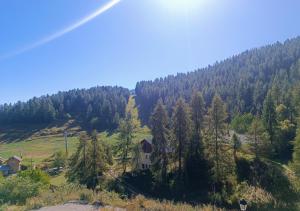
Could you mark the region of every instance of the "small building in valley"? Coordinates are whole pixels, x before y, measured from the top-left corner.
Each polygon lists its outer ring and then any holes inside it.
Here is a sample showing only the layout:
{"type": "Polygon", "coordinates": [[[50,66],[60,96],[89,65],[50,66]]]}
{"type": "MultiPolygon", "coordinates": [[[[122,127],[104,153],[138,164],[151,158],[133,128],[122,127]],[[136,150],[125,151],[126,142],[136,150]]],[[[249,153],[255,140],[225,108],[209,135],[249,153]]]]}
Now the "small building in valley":
{"type": "Polygon", "coordinates": [[[23,160],[19,157],[17,156],[14,156],[10,157],[7,161],[7,165],[10,167],[11,171],[12,174],[16,173],[21,170],[21,162],[23,160]]]}
{"type": "Polygon", "coordinates": [[[14,174],[21,170],[21,166],[22,158],[21,158],[17,156],[13,156],[6,160],[6,162],[3,158],[0,162],[0,171],[4,176],[8,176],[10,174],[14,174]]]}

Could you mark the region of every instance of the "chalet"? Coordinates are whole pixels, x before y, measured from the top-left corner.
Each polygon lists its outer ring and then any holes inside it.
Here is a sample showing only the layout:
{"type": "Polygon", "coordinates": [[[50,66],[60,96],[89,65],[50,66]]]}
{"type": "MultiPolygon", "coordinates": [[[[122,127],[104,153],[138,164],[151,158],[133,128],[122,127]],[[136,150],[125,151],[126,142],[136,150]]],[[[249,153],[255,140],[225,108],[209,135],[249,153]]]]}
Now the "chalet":
{"type": "MultiPolygon", "coordinates": [[[[138,161],[137,164],[138,169],[143,170],[149,169],[151,167],[152,163],[151,159],[151,155],[153,151],[152,139],[144,139],[140,142],[139,147],[139,155],[137,161],[138,161]]],[[[169,154],[174,153],[174,151],[171,147],[167,147],[165,150],[166,153],[169,154]]]]}
{"type": "Polygon", "coordinates": [[[16,173],[21,170],[21,163],[22,159],[21,158],[17,156],[12,156],[14,157],[10,157],[6,162],[7,164],[10,168],[12,174],[16,173]]]}
{"type": "Polygon", "coordinates": [[[144,139],[140,142],[139,149],[140,154],[139,152],[138,164],[138,168],[141,170],[145,170],[150,168],[151,166],[151,155],[153,150],[152,147],[152,140],[148,139],[144,139]]]}
{"type": "Polygon", "coordinates": [[[14,174],[21,170],[21,163],[22,159],[20,157],[16,156],[12,156],[7,160],[5,161],[3,158],[0,162],[0,171],[4,176],[8,176],[10,174],[14,174]]]}

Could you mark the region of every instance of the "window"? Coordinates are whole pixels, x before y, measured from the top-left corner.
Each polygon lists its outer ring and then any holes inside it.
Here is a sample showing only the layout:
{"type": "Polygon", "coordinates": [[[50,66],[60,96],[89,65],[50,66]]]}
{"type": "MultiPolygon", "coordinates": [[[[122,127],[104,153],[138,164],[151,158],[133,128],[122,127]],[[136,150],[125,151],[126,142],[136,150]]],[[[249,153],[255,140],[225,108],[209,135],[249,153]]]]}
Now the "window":
{"type": "Polygon", "coordinates": [[[142,163],[142,169],[146,168],[145,167],[144,163],[143,165],[142,163]]]}

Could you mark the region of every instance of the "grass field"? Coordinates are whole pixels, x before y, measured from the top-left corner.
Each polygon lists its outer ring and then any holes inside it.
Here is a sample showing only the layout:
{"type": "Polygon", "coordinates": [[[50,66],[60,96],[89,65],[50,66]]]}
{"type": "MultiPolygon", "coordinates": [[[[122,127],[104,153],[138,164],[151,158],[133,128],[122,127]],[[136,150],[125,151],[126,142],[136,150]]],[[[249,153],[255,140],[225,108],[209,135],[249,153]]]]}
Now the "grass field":
{"type": "MultiPolygon", "coordinates": [[[[19,129],[16,133],[12,130],[5,131],[5,130],[0,131],[0,157],[7,158],[14,155],[21,156],[23,157],[23,165],[30,165],[32,161],[35,166],[43,162],[43,160],[49,157],[54,153],[58,151],[65,151],[65,146],[63,134],[62,135],[63,128],[58,128],[54,128],[47,129],[47,133],[39,131],[37,136],[36,132],[31,136],[26,136],[26,138],[22,139],[23,136],[16,134],[20,134],[19,129]],[[10,140],[8,141],[1,140],[1,135],[4,136],[14,137],[14,139],[10,138],[10,140]],[[50,132],[53,131],[53,133],[50,132]]],[[[115,133],[101,132],[98,138],[112,146],[112,147],[116,145],[119,139],[119,134],[115,133]]],[[[74,152],[78,143],[78,134],[72,137],[68,137],[68,147],[69,155],[74,152]]],[[[139,130],[134,139],[134,143],[144,138],[149,137],[150,133],[148,128],[144,127],[139,130]]],[[[78,129],[76,129],[79,133],[78,129]]]]}

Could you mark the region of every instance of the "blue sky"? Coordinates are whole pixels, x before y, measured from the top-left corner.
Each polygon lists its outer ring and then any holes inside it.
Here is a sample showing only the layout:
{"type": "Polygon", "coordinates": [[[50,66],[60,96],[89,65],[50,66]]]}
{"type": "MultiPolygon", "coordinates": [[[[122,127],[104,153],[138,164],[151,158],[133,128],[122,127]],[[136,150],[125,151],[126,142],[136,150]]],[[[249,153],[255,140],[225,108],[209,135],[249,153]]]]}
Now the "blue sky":
{"type": "MultiPolygon", "coordinates": [[[[300,17],[300,1],[287,0],[122,0],[117,5],[94,19],[73,31],[46,44],[14,56],[0,60],[0,71],[1,75],[0,90],[0,103],[23,101],[35,96],[54,93],[60,90],[68,90],[74,88],[87,88],[98,85],[117,85],[130,88],[134,88],[137,81],[154,79],[179,72],[188,72],[226,58],[251,48],[260,46],[300,35],[299,21],[300,17]]],[[[69,26],[98,9],[109,0],[0,0],[0,58],[6,55],[17,51],[69,26]]]]}

